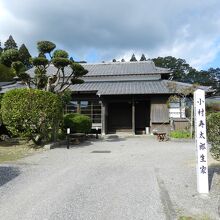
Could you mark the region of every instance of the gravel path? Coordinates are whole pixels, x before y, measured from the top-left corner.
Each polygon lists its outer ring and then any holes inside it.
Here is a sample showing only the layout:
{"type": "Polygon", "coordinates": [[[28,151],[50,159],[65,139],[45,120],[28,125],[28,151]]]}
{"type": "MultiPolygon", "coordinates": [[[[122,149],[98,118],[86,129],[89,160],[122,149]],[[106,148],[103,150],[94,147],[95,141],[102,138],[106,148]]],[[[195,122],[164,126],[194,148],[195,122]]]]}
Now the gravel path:
{"type": "Polygon", "coordinates": [[[152,137],[134,137],[118,138],[111,136],[103,141],[86,142],[78,147],[74,147],[68,150],[64,148],[51,150],[31,156],[11,164],[4,164],[0,166],[0,220],[42,220],[46,219],[57,220],[144,220],[174,220],[181,216],[209,217],[209,219],[219,219],[219,204],[220,182],[219,177],[220,163],[210,166],[210,179],[212,183],[210,194],[206,196],[200,196],[196,191],[195,160],[194,143],[158,142],[152,137]]]}

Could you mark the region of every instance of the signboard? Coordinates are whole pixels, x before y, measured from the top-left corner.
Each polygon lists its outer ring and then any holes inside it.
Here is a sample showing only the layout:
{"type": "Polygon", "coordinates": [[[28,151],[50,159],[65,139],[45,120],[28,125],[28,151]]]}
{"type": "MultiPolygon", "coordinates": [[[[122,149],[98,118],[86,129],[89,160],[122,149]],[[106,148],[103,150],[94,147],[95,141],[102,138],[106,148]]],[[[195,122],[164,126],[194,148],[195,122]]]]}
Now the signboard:
{"type": "Polygon", "coordinates": [[[67,134],[70,134],[70,128],[67,128],[67,134]]]}
{"type": "Polygon", "coordinates": [[[197,163],[197,189],[199,193],[209,193],[208,171],[207,154],[207,143],[206,128],[206,124],[205,103],[205,92],[199,89],[194,92],[194,106],[195,126],[195,136],[197,163]]]}

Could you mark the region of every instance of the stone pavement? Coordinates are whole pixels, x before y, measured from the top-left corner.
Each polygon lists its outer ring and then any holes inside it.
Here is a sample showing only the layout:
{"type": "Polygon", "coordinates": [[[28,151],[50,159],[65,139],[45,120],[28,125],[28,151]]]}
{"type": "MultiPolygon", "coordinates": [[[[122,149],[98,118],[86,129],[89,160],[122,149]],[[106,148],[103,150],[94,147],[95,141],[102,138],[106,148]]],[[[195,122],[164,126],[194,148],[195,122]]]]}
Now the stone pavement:
{"type": "Polygon", "coordinates": [[[177,219],[181,216],[191,216],[200,219],[219,219],[220,168],[220,164],[210,159],[210,176],[211,188],[209,196],[202,196],[197,193],[196,188],[195,151],[194,143],[172,142],[157,142],[153,136],[119,137],[112,135],[103,140],[85,142],[79,146],[73,147],[68,150],[64,148],[54,149],[28,157],[11,164],[0,164],[0,220],[40,220],[44,219],[59,220],[138,220],[145,219],[150,220],[177,219]]]}

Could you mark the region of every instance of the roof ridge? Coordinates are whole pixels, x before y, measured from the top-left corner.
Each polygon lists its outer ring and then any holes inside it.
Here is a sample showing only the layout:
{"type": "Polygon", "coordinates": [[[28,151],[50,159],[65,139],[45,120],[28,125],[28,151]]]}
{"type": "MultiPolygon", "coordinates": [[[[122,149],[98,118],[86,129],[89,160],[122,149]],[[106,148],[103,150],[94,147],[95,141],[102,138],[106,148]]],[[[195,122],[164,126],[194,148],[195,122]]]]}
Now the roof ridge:
{"type": "Polygon", "coordinates": [[[100,62],[94,63],[81,63],[79,64],[83,66],[90,65],[118,65],[133,64],[137,64],[152,63],[154,65],[155,65],[153,61],[152,60],[148,60],[146,61],[133,61],[119,62],[121,61],[117,62],[111,62],[113,61],[104,62],[98,63],[100,62]]]}

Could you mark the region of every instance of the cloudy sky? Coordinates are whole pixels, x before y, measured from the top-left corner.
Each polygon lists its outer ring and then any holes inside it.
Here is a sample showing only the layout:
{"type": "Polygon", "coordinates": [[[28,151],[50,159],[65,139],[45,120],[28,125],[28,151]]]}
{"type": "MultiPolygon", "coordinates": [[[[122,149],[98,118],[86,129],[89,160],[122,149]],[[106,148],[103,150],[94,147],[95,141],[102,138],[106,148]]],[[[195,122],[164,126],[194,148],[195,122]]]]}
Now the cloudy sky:
{"type": "Polygon", "coordinates": [[[220,67],[220,0],[123,0],[113,0],[109,1],[105,0],[0,0],[0,39],[3,43],[8,37],[11,34],[19,45],[24,42],[29,49],[32,55],[37,55],[36,42],[40,40],[49,40],[55,42],[58,49],[66,49],[75,60],[85,60],[89,62],[98,62],[124,58],[128,60],[134,52],[138,57],[143,53],[149,58],[172,55],[179,58],[183,58],[194,67],[201,69],[205,69],[211,67],[220,67]]]}

